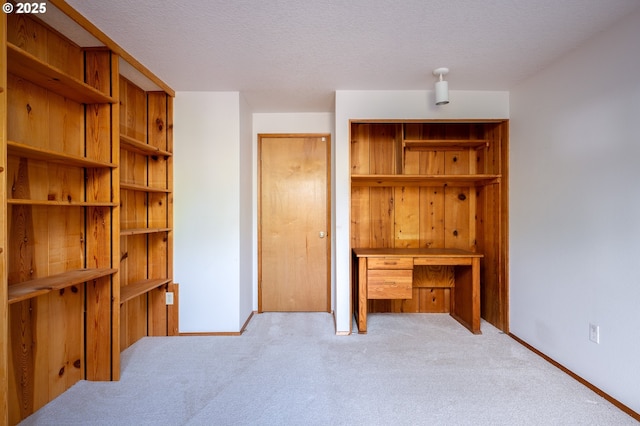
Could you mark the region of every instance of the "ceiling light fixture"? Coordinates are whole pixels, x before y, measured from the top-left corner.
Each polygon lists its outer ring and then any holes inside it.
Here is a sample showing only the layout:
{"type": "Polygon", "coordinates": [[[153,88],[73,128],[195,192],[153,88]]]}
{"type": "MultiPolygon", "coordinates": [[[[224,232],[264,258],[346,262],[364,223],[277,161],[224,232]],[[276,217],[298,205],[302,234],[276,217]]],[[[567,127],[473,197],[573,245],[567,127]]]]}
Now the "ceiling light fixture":
{"type": "Polygon", "coordinates": [[[443,76],[448,74],[449,70],[448,68],[438,68],[433,71],[434,76],[439,76],[439,80],[435,84],[435,95],[436,105],[445,105],[449,103],[448,82],[443,80],[443,76]]]}

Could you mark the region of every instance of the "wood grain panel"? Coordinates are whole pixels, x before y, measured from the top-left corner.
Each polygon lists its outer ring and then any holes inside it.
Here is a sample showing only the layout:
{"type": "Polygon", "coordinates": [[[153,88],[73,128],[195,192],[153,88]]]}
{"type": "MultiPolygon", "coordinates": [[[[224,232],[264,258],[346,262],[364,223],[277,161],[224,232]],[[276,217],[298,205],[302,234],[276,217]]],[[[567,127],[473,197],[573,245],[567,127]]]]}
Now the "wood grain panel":
{"type": "Polygon", "coordinates": [[[370,174],[370,130],[371,126],[368,124],[356,124],[358,123],[352,125],[351,134],[351,174],[370,174]]]}
{"type": "Polygon", "coordinates": [[[148,193],[148,226],[151,228],[166,228],[168,225],[168,195],[164,193],[148,193]]]}
{"type": "MultiPolygon", "coordinates": [[[[120,77],[120,133],[142,142],[147,142],[147,110],[146,93],[141,89],[123,77],[120,77]]],[[[127,162],[123,161],[123,165],[127,162]]]]}
{"type": "Polygon", "coordinates": [[[444,242],[446,248],[451,248],[470,249],[469,242],[476,238],[470,234],[470,215],[469,188],[445,188],[444,193],[444,223],[445,227],[444,234],[444,242]]]}
{"type": "Polygon", "coordinates": [[[148,334],[151,336],[168,336],[168,315],[166,301],[166,285],[164,285],[152,290],[148,293],[148,334]]]}
{"type": "Polygon", "coordinates": [[[7,127],[7,139],[27,143],[33,146],[44,148],[48,147],[49,127],[50,127],[48,119],[49,109],[48,94],[47,90],[33,84],[10,74],[7,76],[8,82],[8,89],[12,95],[8,97],[7,122],[13,124],[7,127]]]}
{"type": "Polygon", "coordinates": [[[397,187],[391,189],[395,192],[394,201],[394,233],[395,231],[394,247],[399,248],[416,248],[420,247],[420,188],[416,187],[397,187]]]}
{"type": "Polygon", "coordinates": [[[370,241],[371,247],[376,248],[389,248],[394,246],[394,210],[394,193],[393,188],[383,187],[378,188],[370,188],[370,227],[371,232],[370,241]]]}
{"type": "Polygon", "coordinates": [[[42,60],[47,61],[48,57],[47,44],[47,40],[49,33],[43,25],[37,23],[26,14],[7,14],[7,41],[12,43],[42,60]]]}
{"type": "Polygon", "coordinates": [[[167,151],[168,146],[167,141],[167,95],[163,92],[147,92],[148,124],[147,135],[149,144],[163,151],[167,151]]]}
{"type": "MultiPolygon", "coordinates": [[[[86,139],[85,154],[88,158],[111,162],[112,160],[112,134],[111,130],[112,104],[93,104],[86,106],[86,139]]],[[[85,52],[86,64],[85,63],[86,77],[85,81],[91,86],[107,94],[111,94],[112,86],[110,75],[110,62],[111,58],[109,50],[93,49],[85,52]]]]}
{"type": "MultiPolygon", "coordinates": [[[[10,342],[8,356],[8,387],[7,391],[9,411],[9,424],[15,424],[32,413],[36,404],[35,398],[36,386],[36,361],[34,349],[37,335],[35,328],[39,312],[37,308],[40,297],[9,305],[8,325],[10,342]]],[[[39,386],[47,384],[40,381],[39,386]]],[[[42,348],[46,351],[46,347],[42,348]]]]}
{"type": "MultiPolygon", "coordinates": [[[[83,122],[84,110],[83,105],[63,97],[52,92],[47,92],[48,110],[47,122],[55,124],[47,126],[48,130],[48,138],[45,142],[47,148],[56,151],[79,156],[84,156],[84,150],[83,136],[84,128],[83,122]]],[[[28,139],[23,142],[30,142],[28,139]]]]}
{"type": "Polygon", "coordinates": [[[450,289],[446,288],[420,288],[420,307],[419,311],[425,313],[450,313],[450,289]]]}
{"type": "Polygon", "coordinates": [[[369,174],[392,174],[396,173],[396,159],[397,153],[395,141],[395,125],[375,125],[370,130],[369,148],[370,164],[369,174]]]}
{"type": "Polygon", "coordinates": [[[37,21],[26,14],[14,14],[7,15],[7,40],[44,61],[70,75],[78,79],[82,79],[83,65],[81,50],[78,46],[55,31],[37,21]]]}
{"type": "Polygon", "coordinates": [[[55,398],[64,392],[77,382],[84,378],[84,343],[83,339],[84,323],[83,309],[84,303],[84,292],[82,286],[76,285],[56,291],[52,291],[48,296],[49,309],[48,330],[49,366],[48,370],[50,387],[47,401],[55,398]]]}
{"type": "Polygon", "coordinates": [[[159,232],[148,235],[148,251],[149,255],[148,266],[148,273],[149,277],[154,279],[161,278],[168,278],[167,263],[168,262],[167,255],[168,251],[167,242],[167,232],[159,232]]]}
{"type": "Polygon", "coordinates": [[[36,243],[32,210],[31,206],[15,205],[9,210],[8,221],[9,229],[8,260],[8,283],[9,285],[26,281],[32,279],[37,272],[35,269],[36,257],[36,243]]]}
{"type": "Polygon", "coordinates": [[[444,192],[443,188],[435,187],[419,188],[420,202],[419,206],[420,234],[420,247],[433,248],[445,248],[445,226],[444,192]]]}
{"type": "Polygon", "coordinates": [[[352,187],[351,192],[351,247],[371,247],[371,228],[370,205],[370,192],[369,188],[363,187],[352,187]]]}
{"type": "Polygon", "coordinates": [[[86,357],[85,361],[86,365],[86,379],[95,381],[102,380],[111,380],[112,376],[111,365],[111,338],[112,334],[111,323],[111,302],[112,288],[111,277],[104,277],[85,283],[87,304],[86,305],[86,334],[85,349],[86,357]]]}
{"type": "Polygon", "coordinates": [[[450,266],[436,266],[426,265],[424,266],[415,266],[413,272],[413,286],[416,287],[443,288],[451,288],[454,284],[454,269],[450,266]]]}
{"type": "Polygon", "coordinates": [[[48,229],[47,233],[48,239],[46,246],[48,249],[47,257],[48,261],[48,267],[46,275],[52,275],[84,267],[84,246],[83,242],[84,238],[84,220],[82,210],[78,208],[56,207],[46,208],[47,211],[46,216],[48,225],[48,229]]]}

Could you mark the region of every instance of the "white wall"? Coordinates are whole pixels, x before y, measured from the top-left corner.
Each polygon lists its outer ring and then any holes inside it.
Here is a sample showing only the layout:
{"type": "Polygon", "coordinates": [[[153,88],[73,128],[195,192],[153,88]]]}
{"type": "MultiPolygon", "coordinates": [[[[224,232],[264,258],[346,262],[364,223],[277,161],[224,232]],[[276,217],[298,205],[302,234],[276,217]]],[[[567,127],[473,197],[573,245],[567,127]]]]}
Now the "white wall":
{"type": "MultiPolygon", "coordinates": [[[[308,133],[331,134],[331,154],[334,155],[334,121],[335,115],[331,113],[254,113],[253,118],[253,166],[256,173],[254,183],[253,200],[255,201],[253,213],[253,223],[257,224],[258,219],[257,212],[257,191],[258,185],[257,178],[257,134],[270,134],[308,133]]],[[[331,273],[332,299],[331,306],[334,307],[335,303],[335,242],[332,237],[331,242],[332,246],[331,273]]],[[[254,273],[253,278],[254,285],[253,306],[257,311],[257,282],[257,253],[253,268],[254,273]]],[[[254,229],[254,249],[256,254],[257,252],[257,229],[254,229]]],[[[335,205],[334,195],[333,170],[332,171],[332,199],[331,204],[335,205]]],[[[334,232],[334,218],[332,218],[332,226],[330,232],[331,237],[334,232]]]]}
{"type": "Polygon", "coordinates": [[[253,161],[252,112],[245,99],[241,96],[240,103],[239,179],[240,183],[239,189],[240,241],[240,282],[238,330],[239,331],[254,310],[253,298],[255,285],[253,264],[254,266],[256,255],[254,244],[254,234],[257,227],[253,214],[255,206],[252,190],[254,185],[255,170],[253,161]]]}
{"type": "Polygon", "coordinates": [[[350,224],[350,154],[349,119],[487,119],[504,119],[509,117],[509,92],[469,91],[450,91],[450,104],[436,107],[433,91],[336,91],[335,136],[335,202],[334,241],[336,245],[336,295],[335,308],[337,332],[341,334],[350,332],[352,323],[350,301],[351,296],[350,283],[350,263],[351,259],[349,230],[350,224]]]}
{"type": "Polygon", "coordinates": [[[510,180],[510,292],[511,332],[636,411],[640,413],[640,269],[638,265],[640,258],[640,135],[638,123],[640,116],[640,56],[637,51],[640,38],[640,14],[636,13],[513,90],[511,94],[510,180]],[[590,343],[588,329],[589,323],[600,325],[601,344],[590,343]]]}
{"type": "MultiPolygon", "coordinates": [[[[247,184],[245,180],[241,181],[240,169],[246,172],[246,162],[239,157],[246,152],[246,143],[241,145],[240,97],[238,92],[178,92],[175,97],[174,118],[174,192],[174,281],[180,284],[180,297],[179,322],[180,332],[231,332],[239,330],[239,324],[247,319],[240,317],[240,291],[247,291],[240,283],[247,280],[246,274],[241,277],[241,245],[246,245],[245,227],[246,217],[241,211],[241,207],[248,207],[247,201],[239,195],[247,184]]],[[[247,139],[246,130],[243,126],[243,139],[247,139]]],[[[244,256],[247,248],[243,246],[244,256]]]]}

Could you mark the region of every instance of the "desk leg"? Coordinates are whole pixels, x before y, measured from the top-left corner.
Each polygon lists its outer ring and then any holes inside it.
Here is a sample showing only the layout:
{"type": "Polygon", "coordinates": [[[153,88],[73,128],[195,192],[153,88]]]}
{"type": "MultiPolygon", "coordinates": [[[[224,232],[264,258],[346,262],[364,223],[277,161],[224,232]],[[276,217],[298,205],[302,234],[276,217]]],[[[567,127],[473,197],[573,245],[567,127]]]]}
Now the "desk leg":
{"type": "Polygon", "coordinates": [[[480,258],[473,257],[471,266],[457,266],[455,273],[455,285],[454,283],[451,305],[452,303],[451,315],[474,334],[481,334],[480,325],[480,258]]]}
{"type": "Polygon", "coordinates": [[[367,261],[367,257],[360,257],[358,263],[358,325],[358,329],[359,333],[367,333],[367,261]]]}
{"type": "Polygon", "coordinates": [[[474,257],[472,260],[472,297],[472,324],[471,331],[476,334],[481,334],[480,325],[480,258],[474,257]]]}

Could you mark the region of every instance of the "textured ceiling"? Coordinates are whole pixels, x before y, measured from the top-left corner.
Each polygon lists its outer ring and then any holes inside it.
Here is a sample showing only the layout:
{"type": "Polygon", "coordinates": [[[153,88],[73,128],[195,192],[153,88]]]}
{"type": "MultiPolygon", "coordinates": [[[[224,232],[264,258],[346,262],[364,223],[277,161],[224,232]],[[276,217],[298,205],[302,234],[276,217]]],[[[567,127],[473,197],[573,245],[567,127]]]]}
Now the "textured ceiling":
{"type": "Polygon", "coordinates": [[[432,71],[438,67],[450,67],[448,79],[451,90],[508,90],[628,14],[640,8],[639,0],[403,0],[136,0],[66,0],[70,4],[176,91],[240,91],[255,112],[333,111],[334,90],[379,90],[432,89],[435,81],[432,71]]]}

